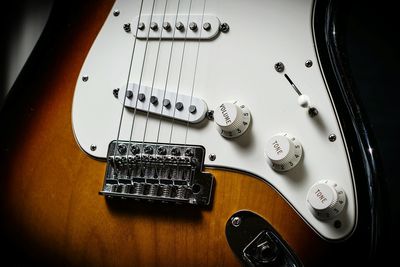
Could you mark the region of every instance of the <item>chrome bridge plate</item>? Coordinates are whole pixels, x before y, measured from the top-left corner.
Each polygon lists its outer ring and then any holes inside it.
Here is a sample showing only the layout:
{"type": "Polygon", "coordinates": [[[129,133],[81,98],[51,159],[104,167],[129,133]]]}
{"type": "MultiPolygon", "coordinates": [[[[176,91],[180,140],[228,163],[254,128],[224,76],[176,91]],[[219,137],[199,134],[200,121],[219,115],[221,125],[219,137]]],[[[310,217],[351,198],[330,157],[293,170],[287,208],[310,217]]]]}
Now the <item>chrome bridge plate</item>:
{"type": "Polygon", "coordinates": [[[104,183],[100,194],[110,197],[115,197],[141,199],[155,201],[195,204],[196,205],[209,205],[211,198],[214,177],[209,173],[203,172],[205,151],[204,147],[193,145],[186,145],[125,141],[112,141],[109,145],[107,156],[107,165],[104,183]]]}

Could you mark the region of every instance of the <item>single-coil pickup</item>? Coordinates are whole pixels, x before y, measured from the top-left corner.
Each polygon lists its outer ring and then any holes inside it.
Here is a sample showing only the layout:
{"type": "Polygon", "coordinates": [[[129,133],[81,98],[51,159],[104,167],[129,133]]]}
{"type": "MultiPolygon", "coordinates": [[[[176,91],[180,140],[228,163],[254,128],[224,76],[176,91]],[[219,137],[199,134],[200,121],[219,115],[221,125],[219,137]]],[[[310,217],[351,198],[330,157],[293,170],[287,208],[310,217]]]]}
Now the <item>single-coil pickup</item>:
{"type": "Polygon", "coordinates": [[[173,118],[182,121],[193,123],[201,122],[205,117],[208,108],[205,102],[201,99],[191,96],[179,94],[161,89],[148,87],[149,86],[134,84],[136,83],[130,83],[126,92],[119,90],[114,90],[114,96],[118,98],[121,103],[125,103],[125,107],[130,108],[135,108],[140,111],[148,112],[152,114],[157,114],[167,118],[173,118]],[[126,98],[124,102],[124,97],[126,98]]]}
{"type": "Polygon", "coordinates": [[[187,39],[192,40],[209,40],[214,38],[218,35],[220,27],[220,20],[216,17],[211,15],[183,14],[176,15],[172,14],[161,14],[157,14],[149,15],[141,15],[140,22],[136,16],[133,20],[131,32],[139,39],[160,40],[160,35],[162,40],[166,39],[169,40],[183,40],[187,39]]]}

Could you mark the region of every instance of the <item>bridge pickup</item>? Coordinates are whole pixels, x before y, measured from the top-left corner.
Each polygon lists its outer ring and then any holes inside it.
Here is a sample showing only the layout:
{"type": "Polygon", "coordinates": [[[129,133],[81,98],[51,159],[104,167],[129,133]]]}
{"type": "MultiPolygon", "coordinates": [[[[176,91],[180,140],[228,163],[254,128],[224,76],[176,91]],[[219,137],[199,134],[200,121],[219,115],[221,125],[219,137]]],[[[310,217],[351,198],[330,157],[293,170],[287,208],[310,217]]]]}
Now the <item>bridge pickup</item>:
{"type": "Polygon", "coordinates": [[[161,40],[172,40],[170,39],[179,40],[209,40],[218,36],[220,26],[220,22],[217,17],[210,15],[204,15],[204,17],[200,14],[191,14],[188,21],[188,14],[180,14],[177,18],[175,14],[166,14],[164,19],[164,14],[155,14],[152,16],[147,14],[145,15],[141,15],[139,25],[138,24],[138,17],[133,18],[133,22],[132,33],[139,39],[147,39],[147,37],[151,40],[160,40],[160,34],[161,36],[161,40]]]}
{"type": "Polygon", "coordinates": [[[139,91],[139,85],[133,83],[129,84],[127,92],[125,96],[125,92],[119,92],[115,95],[121,103],[124,103],[124,96],[126,97],[125,103],[125,107],[130,108],[137,108],[137,110],[159,115],[168,118],[172,118],[186,122],[195,123],[201,122],[204,118],[208,109],[206,104],[203,100],[198,98],[180,94],[176,95],[176,92],[170,92],[163,89],[153,88],[147,86],[141,85],[139,91]]]}
{"type": "Polygon", "coordinates": [[[107,165],[104,183],[100,194],[110,197],[128,198],[177,203],[186,203],[196,205],[210,205],[213,182],[214,178],[211,174],[202,172],[204,167],[205,148],[201,146],[153,143],[144,142],[112,141],[109,146],[107,156],[107,165]]]}

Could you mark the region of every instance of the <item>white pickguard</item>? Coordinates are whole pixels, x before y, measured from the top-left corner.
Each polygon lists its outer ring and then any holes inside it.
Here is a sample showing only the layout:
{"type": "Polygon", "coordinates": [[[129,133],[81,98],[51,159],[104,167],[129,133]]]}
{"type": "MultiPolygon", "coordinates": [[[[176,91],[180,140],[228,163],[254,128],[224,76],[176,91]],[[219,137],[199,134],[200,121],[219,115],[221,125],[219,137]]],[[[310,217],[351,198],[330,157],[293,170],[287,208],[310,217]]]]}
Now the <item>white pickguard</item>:
{"type": "MultiPolygon", "coordinates": [[[[313,0],[274,1],[270,0],[206,0],[205,13],[217,17],[222,23],[227,22],[230,27],[229,33],[222,33],[213,40],[201,42],[193,95],[205,101],[210,110],[223,101],[238,100],[250,109],[253,121],[245,134],[235,139],[222,138],[216,129],[214,122],[206,119],[199,124],[190,125],[186,143],[204,145],[208,154],[216,154],[216,161],[211,161],[206,157],[206,165],[242,170],[263,178],[280,192],[314,230],[327,239],[342,239],[351,234],[357,222],[357,209],[352,172],[341,130],[329,92],[319,67],[314,45],[312,25],[313,0]],[[335,228],[332,221],[318,221],[308,209],[306,202],[307,191],[316,182],[323,179],[333,180],[342,186],[347,196],[347,206],[337,219],[342,222],[342,228],[335,228]],[[291,171],[279,173],[271,169],[264,156],[264,146],[269,137],[279,132],[288,132],[302,142],[304,157],[301,163],[291,171]],[[313,119],[297,103],[297,95],[283,75],[274,70],[275,62],[284,62],[286,72],[301,91],[309,96],[313,105],[318,109],[319,115],[313,119]],[[337,135],[336,142],[330,142],[327,137],[332,133],[337,135]],[[305,60],[312,60],[315,64],[310,68],[305,67],[305,60]]],[[[112,10],[91,49],[82,68],[75,90],[72,119],[76,139],[83,150],[94,157],[105,158],[109,142],[116,139],[122,110],[124,111],[120,139],[129,141],[134,111],[122,108],[121,102],[113,96],[113,89],[126,84],[134,39],[133,33],[126,33],[123,28],[124,23],[133,23],[133,19],[139,15],[140,0],[120,1],[115,2],[113,10],[120,10],[119,16],[114,16],[112,10]],[[81,79],[85,74],[90,78],[85,82],[81,79]],[[97,149],[92,152],[91,145],[96,145],[97,149]]],[[[181,94],[191,95],[198,42],[177,40],[173,46],[167,91],[176,91],[178,83],[181,94]],[[178,78],[184,43],[185,50],[180,82],[178,78]]],[[[149,41],[145,61],[142,69],[146,40],[137,40],[129,82],[151,86],[155,67],[158,41],[149,41]]],[[[154,83],[155,88],[164,88],[165,84],[172,40],[162,40],[154,83]]],[[[137,112],[134,123],[133,140],[139,141],[143,140],[146,118],[146,113],[137,112]]],[[[147,126],[145,141],[155,142],[158,134],[159,116],[150,116],[147,126]]],[[[186,124],[175,120],[171,138],[173,143],[185,143],[186,124]]],[[[170,142],[171,120],[162,120],[159,142],[170,142]]],[[[203,0],[193,0],[191,14],[202,14],[203,0]]],[[[167,14],[175,14],[178,0],[168,0],[167,14]]],[[[189,0],[181,0],[179,14],[189,14],[189,0]]],[[[156,0],[155,13],[163,15],[165,0],[156,0]]],[[[145,0],[142,13],[151,14],[152,0],[145,0]]]]}

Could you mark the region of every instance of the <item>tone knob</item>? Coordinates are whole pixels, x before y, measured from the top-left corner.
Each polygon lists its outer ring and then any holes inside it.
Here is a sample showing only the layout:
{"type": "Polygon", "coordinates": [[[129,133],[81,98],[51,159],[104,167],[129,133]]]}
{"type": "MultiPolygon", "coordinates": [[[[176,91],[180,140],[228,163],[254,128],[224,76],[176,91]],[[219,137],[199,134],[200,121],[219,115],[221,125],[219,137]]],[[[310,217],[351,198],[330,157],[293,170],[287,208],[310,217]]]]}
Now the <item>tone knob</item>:
{"type": "Polygon", "coordinates": [[[346,202],[346,196],[345,192],[342,187],[341,187],[334,182],[330,180],[323,180],[316,183],[312,186],[308,192],[307,197],[307,201],[309,208],[312,213],[317,219],[324,220],[332,219],[338,215],[342,212],[345,206],[346,202]]]}
{"type": "Polygon", "coordinates": [[[286,133],[281,133],[273,136],[268,140],[265,151],[265,155],[268,159],[270,163],[272,168],[277,171],[282,172],[287,171],[295,167],[300,161],[303,153],[301,144],[296,138],[286,133]]]}
{"type": "Polygon", "coordinates": [[[251,115],[249,110],[246,106],[235,101],[236,102],[226,102],[222,103],[215,109],[214,114],[214,119],[218,130],[221,135],[227,138],[232,138],[237,137],[241,135],[248,129],[251,119],[251,115]]]}

